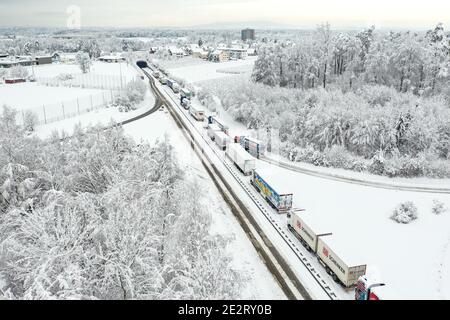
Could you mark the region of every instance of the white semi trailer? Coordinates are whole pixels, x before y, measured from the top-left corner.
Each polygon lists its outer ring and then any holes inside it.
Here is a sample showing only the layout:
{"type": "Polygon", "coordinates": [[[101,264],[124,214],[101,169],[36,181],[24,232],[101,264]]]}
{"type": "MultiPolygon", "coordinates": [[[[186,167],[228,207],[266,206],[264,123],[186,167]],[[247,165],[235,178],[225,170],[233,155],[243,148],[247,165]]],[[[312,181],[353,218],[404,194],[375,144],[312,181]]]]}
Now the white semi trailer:
{"type": "Polygon", "coordinates": [[[209,125],[207,130],[207,134],[210,139],[214,141],[215,137],[215,132],[217,131],[221,131],[221,128],[217,125],[215,124],[211,124],[213,125],[209,125]]]}
{"type": "Polygon", "coordinates": [[[200,108],[193,104],[191,104],[189,110],[190,115],[195,119],[198,121],[204,121],[205,117],[205,113],[204,110],[200,109],[200,108]]]}
{"type": "Polygon", "coordinates": [[[346,287],[350,287],[356,285],[360,277],[365,275],[366,271],[366,264],[362,264],[356,257],[355,250],[343,250],[348,244],[343,242],[342,238],[337,237],[330,232],[330,227],[319,217],[308,211],[301,211],[297,212],[289,212],[287,216],[288,218],[288,227],[296,236],[305,247],[316,255],[319,261],[336,282],[340,283],[346,287]]]}
{"type": "Polygon", "coordinates": [[[319,238],[324,236],[328,236],[332,234],[329,227],[324,226],[324,223],[315,215],[311,211],[303,210],[298,212],[290,212],[287,214],[288,222],[288,229],[295,234],[302,244],[310,251],[316,253],[317,251],[319,238]]]}
{"type": "Polygon", "coordinates": [[[230,141],[230,137],[227,135],[222,131],[214,131],[214,140],[218,147],[222,150],[226,150],[226,148],[230,141]]]}
{"type": "Polygon", "coordinates": [[[256,159],[247,152],[237,143],[230,143],[226,150],[226,154],[233,162],[240,171],[245,175],[251,175],[253,170],[256,168],[256,159]]]}
{"type": "Polygon", "coordinates": [[[344,255],[343,249],[346,244],[342,243],[340,238],[333,235],[325,237],[319,237],[318,242],[317,254],[318,258],[321,263],[336,282],[339,282],[346,287],[351,287],[357,284],[360,277],[366,274],[367,265],[362,263],[355,257],[355,253],[357,250],[357,246],[351,250],[347,250],[344,255]]]}

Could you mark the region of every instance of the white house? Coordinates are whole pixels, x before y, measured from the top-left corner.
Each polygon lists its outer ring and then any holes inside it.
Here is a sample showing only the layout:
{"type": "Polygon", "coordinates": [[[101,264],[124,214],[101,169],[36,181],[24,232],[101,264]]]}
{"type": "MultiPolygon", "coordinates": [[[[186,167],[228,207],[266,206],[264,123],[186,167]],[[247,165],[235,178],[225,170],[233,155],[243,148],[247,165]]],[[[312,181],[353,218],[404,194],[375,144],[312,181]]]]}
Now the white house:
{"type": "Polygon", "coordinates": [[[185,51],[179,48],[175,47],[170,47],[168,51],[169,51],[170,55],[174,56],[178,58],[184,57],[186,55],[185,51]]]}

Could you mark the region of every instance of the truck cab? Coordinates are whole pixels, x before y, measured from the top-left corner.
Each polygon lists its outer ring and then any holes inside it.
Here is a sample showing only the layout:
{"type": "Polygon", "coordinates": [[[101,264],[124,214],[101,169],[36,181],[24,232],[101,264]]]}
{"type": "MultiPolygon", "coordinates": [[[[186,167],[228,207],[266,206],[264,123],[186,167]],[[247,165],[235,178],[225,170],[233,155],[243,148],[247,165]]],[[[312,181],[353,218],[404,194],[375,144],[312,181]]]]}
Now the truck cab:
{"type": "Polygon", "coordinates": [[[378,291],[380,291],[380,290],[376,288],[379,288],[385,285],[382,283],[376,283],[372,281],[365,275],[359,278],[355,288],[355,300],[381,300],[381,298],[378,291]]]}

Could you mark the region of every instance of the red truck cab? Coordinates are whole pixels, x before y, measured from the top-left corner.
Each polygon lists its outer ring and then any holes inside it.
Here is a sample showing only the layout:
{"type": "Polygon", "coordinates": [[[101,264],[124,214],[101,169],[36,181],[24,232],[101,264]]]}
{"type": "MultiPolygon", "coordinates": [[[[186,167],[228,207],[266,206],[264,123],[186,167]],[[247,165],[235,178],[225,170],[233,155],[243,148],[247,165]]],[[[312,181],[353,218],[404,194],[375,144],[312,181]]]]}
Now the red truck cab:
{"type": "Polygon", "coordinates": [[[385,285],[382,283],[375,283],[370,280],[367,276],[363,276],[361,277],[360,277],[357,283],[355,290],[355,300],[381,300],[380,296],[376,293],[376,288],[380,287],[385,285]]]}

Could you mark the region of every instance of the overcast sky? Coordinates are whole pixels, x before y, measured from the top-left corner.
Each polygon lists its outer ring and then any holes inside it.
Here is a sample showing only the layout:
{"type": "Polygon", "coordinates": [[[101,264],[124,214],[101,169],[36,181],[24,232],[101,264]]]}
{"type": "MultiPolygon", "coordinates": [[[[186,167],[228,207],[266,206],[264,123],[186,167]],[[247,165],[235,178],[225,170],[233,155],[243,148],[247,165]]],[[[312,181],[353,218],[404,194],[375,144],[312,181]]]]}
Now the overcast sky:
{"type": "Polygon", "coordinates": [[[319,23],[327,21],[334,27],[363,27],[374,24],[378,27],[427,29],[442,21],[450,30],[450,0],[306,0],[125,0],[0,0],[0,26],[39,26],[66,27],[68,18],[67,9],[71,4],[81,7],[81,26],[120,27],[185,27],[216,23],[228,23],[261,21],[298,27],[313,27],[319,23]]]}

